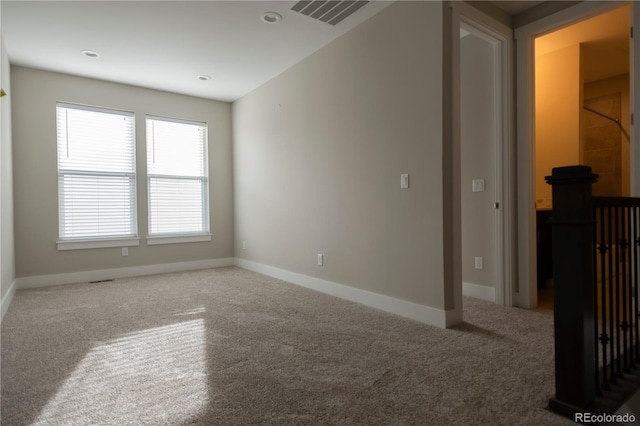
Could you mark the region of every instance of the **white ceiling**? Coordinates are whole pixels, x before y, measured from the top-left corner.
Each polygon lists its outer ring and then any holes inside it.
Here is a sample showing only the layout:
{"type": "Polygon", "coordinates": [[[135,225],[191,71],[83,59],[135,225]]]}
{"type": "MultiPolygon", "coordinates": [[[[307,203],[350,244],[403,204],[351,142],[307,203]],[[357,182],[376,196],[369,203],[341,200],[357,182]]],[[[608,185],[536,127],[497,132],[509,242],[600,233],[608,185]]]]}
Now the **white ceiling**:
{"type": "MultiPolygon", "coordinates": [[[[99,1],[95,0],[63,1],[0,0],[0,28],[11,64],[94,78],[224,101],[234,101],[261,85],[382,10],[396,0],[374,0],[334,27],[290,10],[296,1],[271,0],[193,1],[183,0],[99,1]],[[284,16],[280,23],[268,24],[261,21],[261,15],[269,10],[284,16]],[[99,58],[89,58],[79,53],[84,49],[100,52],[99,58]],[[200,81],[198,75],[210,75],[212,80],[200,81]]],[[[492,1],[511,15],[543,3],[538,1],[492,1]]]]}
{"type": "Polygon", "coordinates": [[[372,1],[334,27],[290,10],[295,1],[45,1],[26,1],[2,0],[0,4],[1,30],[11,64],[89,77],[224,101],[233,101],[274,77],[388,6],[392,1],[372,1]],[[267,24],[261,21],[261,15],[269,10],[284,16],[278,24],[267,24]],[[101,53],[99,58],[89,58],[79,53],[85,49],[101,53]],[[213,78],[208,81],[198,80],[198,75],[208,75],[213,78]]]}

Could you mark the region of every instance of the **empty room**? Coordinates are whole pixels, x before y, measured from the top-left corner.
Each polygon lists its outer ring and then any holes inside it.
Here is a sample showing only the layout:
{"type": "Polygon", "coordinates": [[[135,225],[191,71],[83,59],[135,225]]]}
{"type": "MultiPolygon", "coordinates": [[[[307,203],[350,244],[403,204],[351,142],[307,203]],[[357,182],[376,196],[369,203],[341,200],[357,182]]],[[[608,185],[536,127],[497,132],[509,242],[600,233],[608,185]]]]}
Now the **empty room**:
{"type": "MultiPolygon", "coordinates": [[[[537,307],[535,164],[532,63],[534,39],[547,31],[611,11],[622,11],[627,23],[640,14],[633,2],[455,1],[1,1],[0,6],[0,155],[1,424],[13,425],[480,424],[572,424],[576,412],[630,413],[629,390],[608,406],[608,362],[592,350],[578,355],[595,384],[582,403],[565,394],[558,373],[558,305],[537,307]]],[[[623,118],[629,162],[625,177],[631,197],[640,194],[640,137],[623,118]]],[[[624,112],[638,112],[637,87],[630,83],[624,112]]],[[[565,166],[589,166],[577,158],[574,164],[549,164],[546,176],[565,166]]],[[[640,55],[637,38],[631,40],[626,55],[640,55]]],[[[578,52],[590,41],[578,40],[572,51],[578,52]]],[[[627,233],[639,230],[630,218],[627,233]]],[[[563,281],[558,267],[554,286],[563,281]]]]}

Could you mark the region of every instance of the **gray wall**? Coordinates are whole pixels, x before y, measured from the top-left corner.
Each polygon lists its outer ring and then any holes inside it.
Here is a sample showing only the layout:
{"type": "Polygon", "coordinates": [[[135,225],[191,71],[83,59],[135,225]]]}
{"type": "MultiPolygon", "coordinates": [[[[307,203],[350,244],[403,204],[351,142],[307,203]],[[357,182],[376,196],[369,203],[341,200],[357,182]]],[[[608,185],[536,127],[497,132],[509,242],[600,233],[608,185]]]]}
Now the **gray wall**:
{"type": "Polygon", "coordinates": [[[497,121],[495,105],[495,95],[496,91],[494,50],[492,44],[470,33],[460,40],[461,128],[461,169],[462,267],[463,281],[467,283],[495,287],[496,277],[496,212],[493,208],[493,202],[496,201],[497,184],[495,176],[496,166],[496,155],[497,121]],[[472,192],[472,179],[485,179],[485,192],[472,192]],[[481,270],[475,269],[474,257],[483,257],[485,267],[481,270]]]}
{"type": "Polygon", "coordinates": [[[3,300],[15,278],[14,225],[13,205],[12,146],[11,105],[14,91],[12,90],[10,76],[10,66],[2,38],[0,33],[0,55],[1,59],[0,78],[0,86],[8,95],[0,99],[0,293],[3,300]]]}
{"type": "Polygon", "coordinates": [[[21,277],[187,261],[233,257],[233,214],[231,136],[231,104],[220,102],[20,67],[12,67],[15,204],[16,276],[21,277]],[[136,115],[138,226],[141,241],[139,247],[129,247],[129,257],[122,257],[120,248],[111,248],[58,251],[56,245],[58,234],[56,137],[55,108],[56,100],[133,111],[136,115]],[[204,242],[147,246],[144,238],[147,232],[145,114],[182,118],[207,122],[209,127],[210,207],[212,242],[204,242]]]}
{"type": "Polygon", "coordinates": [[[438,2],[398,2],[233,104],[235,228],[235,244],[237,257],[441,309],[445,308],[443,229],[443,5],[438,2]],[[400,189],[400,173],[411,173],[410,189],[400,189]],[[324,254],[325,266],[316,266],[317,253],[324,254]]]}

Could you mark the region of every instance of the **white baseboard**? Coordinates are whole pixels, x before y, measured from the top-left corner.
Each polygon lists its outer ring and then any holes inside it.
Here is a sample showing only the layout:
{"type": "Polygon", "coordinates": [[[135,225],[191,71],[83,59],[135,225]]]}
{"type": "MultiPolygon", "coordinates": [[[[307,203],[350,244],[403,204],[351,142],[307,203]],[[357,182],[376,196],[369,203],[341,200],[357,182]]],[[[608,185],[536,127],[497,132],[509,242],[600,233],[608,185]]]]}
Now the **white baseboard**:
{"type": "Polygon", "coordinates": [[[77,272],[25,277],[21,277],[16,279],[18,289],[42,287],[64,284],[78,283],[130,277],[182,271],[213,268],[227,266],[234,266],[234,258],[223,258],[221,259],[213,259],[182,262],[118,268],[77,272]]]}
{"type": "MultiPolygon", "coordinates": [[[[6,311],[17,289],[21,289],[131,277],[137,276],[230,266],[234,265],[317,291],[388,312],[426,324],[442,328],[450,327],[462,321],[462,313],[460,309],[447,311],[383,295],[267,265],[238,258],[224,258],[204,260],[108,269],[16,278],[12,284],[9,291],[2,300],[2,317],[6,311]]],[[[495,290],[491,288],[469,284],[463,284],[463,294],[487,300],[495,300],[495,290]],[[488,290],[491,291],[491,299],[487,298],[488,290]],[[472,288],[470,292],[465,288],[472,288]]]]}
{"type": "Polygon", "coordinates": [[[447,311],[386,296],[325,280],[239,258],[235,258],[235,265],[247,269],[307,288],[354,302],[375,308],[430,325],[445,328],[461,321],[461,314],[459,320],[457,311],[447,311]]]}
{"type": "Polygon", "coordinates": [[[17,282],[18,281],[14,280],[9,287],[9,289],[5,295],[2,299],[0,305],[0,324],[8,308],[12,301],[14,295],[17,288],[17,282]]]}
{"type": "Polygon", "coordinates": [[[490,287],[486,286],[463,282],[462,289],[464,297],[465,296],[473,297],[479,299],[496,303],[496,290],[494,287],[490,287]]]}

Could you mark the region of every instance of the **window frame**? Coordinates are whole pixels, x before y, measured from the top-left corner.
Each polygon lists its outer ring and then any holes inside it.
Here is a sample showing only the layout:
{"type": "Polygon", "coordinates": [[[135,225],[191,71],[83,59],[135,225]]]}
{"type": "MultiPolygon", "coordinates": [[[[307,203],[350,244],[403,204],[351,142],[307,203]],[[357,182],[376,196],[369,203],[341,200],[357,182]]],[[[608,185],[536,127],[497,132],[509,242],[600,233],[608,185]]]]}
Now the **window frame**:
{"type": "Polygon", "coordinates": [[[212,237],[210,230],[209,176],[209,135],[207,122],[182,119],[151,114],[145,114],[145,134],[146,146],[145,159],[147,168],[146,170],[147,174],[146,178],[147,184],[147,245],[154,245],[167,244],[211,241],[212,237]],[[149,152],[150,137],[152,137],[148,131],[148,124],[149,120],[160,121],[197,126],[202,127],[204,131],[203,142],[203,167],[205,174],[204,176],[186,176],[152,173],[149,172],[149,152]],[[201,182],[201,188],[202,206],[201,217],[204,231],[152,233],[151,230],[152,223],[151,194],[151,179],[180,179],[201,182]]]}
{"type": "Polygon", "coordinates": [[[134,112],[105,107],[92,106],[61,101],[57,101],[55,106],[56,128],[56,163],[58,184],[57,204],[58,212],[58,238],[56,242],[58,250],[69,250],[114,247],[139,246],[138,225],[137,192],[136,131],[134,112]],[[132,172],[108,172],[66,169],[60,169],[60,146],[58,122],[58,108],[71,109],[92,112],[111,114],[129,118],[131,122],[131,132],[132,172]],[[72,176],[120,176],[132,179],[130,204],[133,210],[130,216],[130,234],[102,236],[98,235],[78,237],[62,237],[63,232],[64,212],[64,202],[62,197],[61,176],[72,176]]]}

